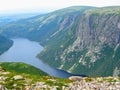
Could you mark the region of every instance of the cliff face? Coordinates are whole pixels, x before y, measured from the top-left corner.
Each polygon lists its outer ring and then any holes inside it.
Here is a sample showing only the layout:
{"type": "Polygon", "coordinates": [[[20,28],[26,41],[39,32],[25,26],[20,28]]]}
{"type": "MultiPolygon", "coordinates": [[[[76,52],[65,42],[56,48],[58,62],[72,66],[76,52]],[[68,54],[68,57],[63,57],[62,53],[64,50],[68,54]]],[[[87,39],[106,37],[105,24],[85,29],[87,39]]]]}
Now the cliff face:
{"type": "Polygon", "coordinates": [[[86,11],[80,19],[79,21],[78,28],[76,31],[76,34],[77,38],[72,45],[71,45],[65,50],[64,51],[62,55],[61,54],[63,63],[61,66],[61,68],[65,69],[67,68],[68,71],[76,73],[83,73],[92,76],[107,76],[111,75],[115,76],[120,75],[120,64],[119,66],[120,60],[120,55],[119,57],[120,51],[120,15],[118,11],[120,8],[116,7],[112,7],[114,8],[105,8],[90,10],[86,11]],[[72,63],[68,65],[66,68],[67,63],[72,63]],[[74,61],[75,60],[77,61],[74,61]]]}
{"type": "Polygon", "coordinates": [[[60,34],[54,37],[56,39],[52,39],[52,42],[57,42],[55,43],[49,44],[49,46],[45,48],[45,49],[42,53],[38,56],[46,62],[55,67],[66,70],[70,72],[80,74],[78,73],[85,74],[91,76],[116,76],[120,76],[120,64],[119,66],[120,60],[120,14],[119,12],[120,8],[118,7],[105,7],[107,8],[102,8],[92,9],[85,11],[82,16],[78,17],[74,22],[74,23],[64,34],[60,34]],[[59,37],[61,36],[62,38],[59,37]],[[45,56],[46,54],[46,58],[45,56]]]}

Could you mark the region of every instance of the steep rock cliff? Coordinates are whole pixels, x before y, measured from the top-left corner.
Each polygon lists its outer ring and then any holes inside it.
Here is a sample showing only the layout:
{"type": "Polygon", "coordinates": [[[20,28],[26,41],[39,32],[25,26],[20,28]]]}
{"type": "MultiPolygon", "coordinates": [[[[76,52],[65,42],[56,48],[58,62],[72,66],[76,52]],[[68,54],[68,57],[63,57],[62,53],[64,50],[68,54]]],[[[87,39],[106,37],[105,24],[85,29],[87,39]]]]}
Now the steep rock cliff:
{"type": "Polygon", "coordinates": [[[51,43],[47,43],[49,44],[47,45],[42,53],[40,53],[39,58],[40,58],[51,65],[58,68],[66,70],[70,72],[80,74],[78,73],[85,74],[91,76],[119,76],[120,74],[120,64],[119,66],[120,60],[120,15],[119,10],[120,12],[120,7],[104,7],[106,8],[102,8],[92,9],[88,10],[83,13],[82,16],[77,17],[72,26],[62,33],[59,33],[58,35],[51,39],[51,43]]]}
{"type": "Polygon", "coordinates": [[[120,64],[119,66],[120,60],[120,19],[120,14],[119,12],[120,8],[118,7],[106,7],[108,8],[103,8],[90,10],[86,11],[80,19],[79,22],[78,27],[76,32],[77,38],[74,42],[74,43],[64,50],[63,54],[62,55],[61,54],[63,63],[61,66],[62,69],[66,69],[67,70],[74,73],[81,73],[86,74],[92,76],[110,76],[108,75],[119,76],[120,74],[120,64]]]}

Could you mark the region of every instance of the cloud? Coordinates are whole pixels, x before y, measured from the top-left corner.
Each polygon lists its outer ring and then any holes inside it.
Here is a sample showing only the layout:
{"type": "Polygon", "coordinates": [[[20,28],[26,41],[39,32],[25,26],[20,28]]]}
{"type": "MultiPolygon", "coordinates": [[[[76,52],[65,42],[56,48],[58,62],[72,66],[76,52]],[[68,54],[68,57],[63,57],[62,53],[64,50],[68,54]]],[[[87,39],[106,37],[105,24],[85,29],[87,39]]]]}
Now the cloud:
{"type": "Polygon", "coordinates": [[[37,9],[36,10],[38,9],[45,10],[52,10],[66,7],[71,6],[80,5],[95,6],[109,6],[116,5],[120,5],[120,1],[116,0],[0,0],[0,11],[7,11],[22,10],[26,10],[30,9],[28,10],[32,9],[30,10],[35,9],[33,10],[37,9]]]}

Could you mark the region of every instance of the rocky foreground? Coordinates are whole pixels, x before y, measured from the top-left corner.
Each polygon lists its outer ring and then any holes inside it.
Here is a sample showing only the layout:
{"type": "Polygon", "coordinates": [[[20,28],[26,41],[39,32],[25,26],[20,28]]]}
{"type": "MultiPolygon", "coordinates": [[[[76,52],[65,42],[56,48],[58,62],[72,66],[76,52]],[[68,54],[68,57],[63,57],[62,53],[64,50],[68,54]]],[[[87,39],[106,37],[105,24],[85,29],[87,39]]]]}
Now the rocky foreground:
{"type": "Polygon", "coordinates": [[[93,78],[87,77],[81,78],[83,77],[75,76],[69,77],[69,79],[60,79],[52,77],[47,76],[43,77],[36,77],[34,76],[30,77],[29,75],[21,74],[17,75],[16,73],[6,71],[5,69],[4,71],[2,67],[0,67],[0,90],[120,90],[120,78],[118,77],[97,77],[93,78]]]}

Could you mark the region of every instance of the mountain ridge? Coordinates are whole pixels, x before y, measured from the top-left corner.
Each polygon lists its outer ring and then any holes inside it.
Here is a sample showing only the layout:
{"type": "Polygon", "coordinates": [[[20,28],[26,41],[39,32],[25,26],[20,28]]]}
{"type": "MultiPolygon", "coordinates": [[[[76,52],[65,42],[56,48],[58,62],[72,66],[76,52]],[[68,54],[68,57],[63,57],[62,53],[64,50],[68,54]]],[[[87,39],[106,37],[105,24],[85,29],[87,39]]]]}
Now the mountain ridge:
{"type": "Polygon", "coordinates": [[[69,8],[61,9],[64,11],[58,10],[57,13],[53,12],[42,16],[38,16],[24,20],[22,20],[0,27],[1,33],[6,36],[24,37],[33,40],[37,41],[44,46],[44,50],[37,56],[46,63],[54,67],[56,67],[73,73],[80,74],[84,74],[90,76],[120,76],[120,65],[119,67],[120,59],[120,55],[119,57],[120,49],[120,30],[119,32],[120,26],[120,15],[118,11],[120,10],[120,7],[105,7],[101,8],[91,7],[83,7],[78,9],[78,7],[74,7],[73,11],[69,10],[70,6],[69,8]],[[68,12],[70,11],[71,13],[68,12]]]}
{"type": "MultiPolygon", "coordinates": [[[[81,73],[92,76],[106,76],[113,75],[113,76],[117,74],[117,75],[120,75],[119,65],[118,65],[120,57],[117,55],[120,53],[119,48],[119,21],[118,21],[120,17],[119,16],[119,12],[117,12],[119,9],[119,7],[115,7],[111,9],[111,8],[108,7],[104,8],[92,9],[85,11],[85,12],[79,20],[79,24],[77,28],[76,35],[77,38],[76,39],[73,44],[68,47],[62,52],[63,54],[59,55],[61,54],[51,55],[51,56],[55,56],[53,61],[56,61],[57,56],[60,56],[58,60],[61,65],[62,66],[55,65],[50,63],[50,58],[47,63],[49,63],[52,65],[61,69],[63,69],[73,73],[81,73]],[[92,14],[87,12],[92,11],[93,10],[92,14]],[[105,39],[102,35],[103,34],[106,38],[105,39]],[[114,33],[113,35],[113,31],[115,31],[114,33]],[[102,29],[103,29],[105,30],[102,31],[102,29]],[[102,32],[102,34],[101,35],[101,30],[102,32]],[[98,34],[99,36],[95,35],[98,34]],[[110,46],[113,45],[114,47],[110,46]],[[115,10],[114,11],[114,12],[111,11],[115,10]],[[97,15],[96,12],[97,12],[98,12],[97,15]],[[97,23],[98,25],[98,26],[96,25],[97,23]],[[95,14],[93,13],[94,12],[95,12],[95,14]],[[113,23],[112,25],[110,24],[113,23]],[[112,29],[109,28],[111,27],[112,29]],[[111,34],[110,32],[111,29],[111,34]],[[103,62],[101,61],[104,60],[103,62]],[[100,21],[97,21],[98,20],[100,21]],[[107,31],[108,30],[110,31],[107,31]],[[84,33],[81,33],[82,32],[84,33]],[[99,54],[100,53],[102,54],[99,54]],[[116,72],[117,70],[117,73],[116,72]]],[[[40,58],[44,59],[42,60],[47,60],[43,58],[45,54],[46,56],[48,52],[50,56],[50,52],[50,51],[44,51],[44,52],[40,54],[40,58]],[[42,55],[43,53],[43,57],[42,55]]],[[[51,48],[54,48],[54,47],[51,46],[51,48]]],[[[54,49],[51,50],[51,51],[54,50],[54,49]]]]}

